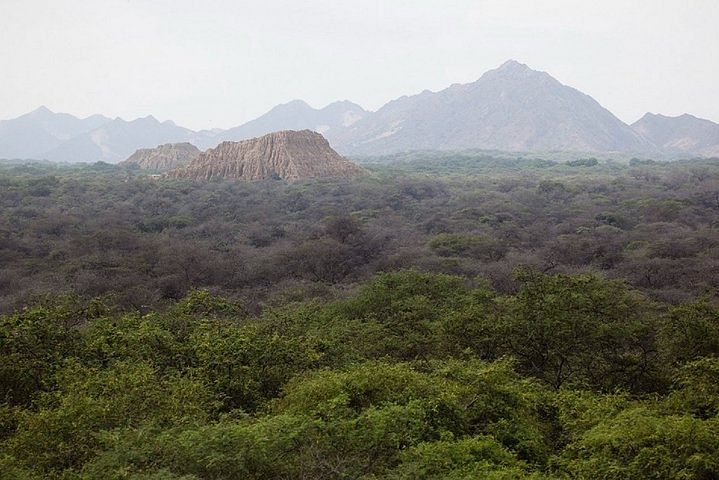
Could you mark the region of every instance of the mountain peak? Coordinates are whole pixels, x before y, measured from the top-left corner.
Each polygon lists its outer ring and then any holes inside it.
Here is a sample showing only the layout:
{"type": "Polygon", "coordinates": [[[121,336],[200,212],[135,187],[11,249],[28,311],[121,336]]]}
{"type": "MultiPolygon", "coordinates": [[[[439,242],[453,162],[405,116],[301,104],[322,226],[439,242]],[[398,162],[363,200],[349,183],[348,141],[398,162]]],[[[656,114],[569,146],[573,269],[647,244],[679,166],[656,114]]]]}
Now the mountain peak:
{"type": "Polygon", "coordinates": [[[288,114],[293,115],[299,114],[300,112],[304,112],[314,110],[312,107],[303,100],[299,99],[295,99],[288,102],[277,105],[271,109],[268,113],[278,114],[278,113],[286,115],[288,114]]]}
{"type": "Polygon", "coordinates": [[[605,151],[643,151],[653,149],[652,145],[589,96],[562,84],[545,72],[535,70],[515,60],[509,60],[497,68],[485,73],[474,83],[454,85],[435,93],[429,91],[390,102],[351,129],[334,137],[333,144],[340,152],[361,155],[383,154],[412,150],[454,150],[477,149],[515,151],[547,151],[556,150],[582,152],[605,151]]]}
{"type": "Polygon", "coordinates": [[[665,121],[663,122],[672,121],[710,121],[708,120],[702,119],[688,113],[684,113],[680,115],[675,116],[665,115],[659,113],[655,113],[647,112],[634,124],[639,124],[644,123],[650,121],[665,121]]]}
{"type": "Polygon", "coordinates": [[[300,130],[307,129],[321,132],[331,138],[337,132],[364,117],[368,113],[361,107],[346,100],[331,103],[320,109],[313,108],[304,101],[297,99],[274,107],[263,115],[242,125],[225,131],[218,136],[217,140],[226,140],[237,141],[261,136],[271,132],[282,130],[300,130]]]}
{"type": "Polygon", "coordinates": [[[348,100],[342,100],[340,101],[336,101],[329,104],[322,108],[320,112],[328,114],[340,114],[348,112],[357,112],[361,114],[366,113],[366,110],[359,105],[352,102],[348,100]]]}
{"type": "Polygon", "coordinates": [[[528,65],[519,62],[515,60],[510,59],[495,69],[487,71],[481,78],[491,78],[501,82],[510,79],[526,79],[531,78],[540,79],[553,78],[545,73],[531,69],[528,65]]]}
{"type": "Polygon", "coordinates": [[[498,71],[510,71],[517,72],[530,71],[531,69],[525,64],[519,62],[513,59],[509,59],[496,69],[498,71]]]}
{"type": "Polygon", "coordinates": [[[323,109],[335,107],[339,107],[357,109],[365,110],[361,106],[349,100],[338,100],[330,103],[326,105],[323,109]]]}
{"type": "Polygon", "coordinates": [[[144,117],[139,117],[135,119],[130,121],[126,121],[120,117],[114,118],[114,123],[125,124],[127,123],[132,124],[140,125],[145,124],[159,124],[160,122],[152,115],[148,115],[144,117]]]}
{"type": "Polygon", "coordinates": [[[51,115],[54,113],[50,109],[43,105],[42,105],[31,112],[30,111],[30,115],[36,115],[34,116],[43,115],[41,116],[51,115]]]}
{"type": "Polygon", "coordinates": [[[277,106],[281,108],[300,109],[312,109],[312,108],[308,103],[303,100],[299,99],[295,99],[280,105],[277,106]]]}

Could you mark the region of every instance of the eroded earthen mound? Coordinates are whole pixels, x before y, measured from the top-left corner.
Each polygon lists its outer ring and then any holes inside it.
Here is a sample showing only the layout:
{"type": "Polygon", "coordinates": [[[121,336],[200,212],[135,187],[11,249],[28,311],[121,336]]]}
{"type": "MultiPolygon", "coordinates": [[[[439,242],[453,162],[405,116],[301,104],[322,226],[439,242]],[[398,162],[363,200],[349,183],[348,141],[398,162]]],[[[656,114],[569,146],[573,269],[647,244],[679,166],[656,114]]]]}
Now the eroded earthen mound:
{"type": "Polygon", "coordinates": [[[122,165],[136,165],[140,168],[145,170],[164,171],[174,169],[185,165],[200,155],[201,151],[196,147],[190,143],[185,142],[183,143],[170,143],[158,146],[154,148],[139,149],[127,159],[120,163],[122,165]]]}
{"type": "Polygon", "coordinates": [[[258,180],[270,178],[276,178],[291,181],[308,178],[349,178],[364,173],[363,169],[342,157],[330,147],[329,143],[321,134],[308,130],[297,131],[287,130],[268,134],[261,137],[237,142],[224,142],[212,149],[207,150],[185,166],[168,172],[168,176],[176,178],[188,178],[197,180],[226,179],[258,180]]]}

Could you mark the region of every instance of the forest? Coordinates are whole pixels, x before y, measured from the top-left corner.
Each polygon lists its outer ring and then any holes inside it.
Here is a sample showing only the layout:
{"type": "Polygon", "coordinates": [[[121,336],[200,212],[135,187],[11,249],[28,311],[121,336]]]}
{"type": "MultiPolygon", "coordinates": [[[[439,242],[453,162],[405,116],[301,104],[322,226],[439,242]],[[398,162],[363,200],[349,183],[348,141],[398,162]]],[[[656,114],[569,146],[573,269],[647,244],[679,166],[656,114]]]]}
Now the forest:
{"type": "Polygon", "coordinates": [[[308,181],[288,184],[280,181],[194,183],[168,180],[154,181],[139,172],[100,163],[86,166],[0,165],[0,261],[4,267],[0,287],[0,312],[9,312],[46,294],[73,293],[87,298],[108,297],[111,303],[142,312],[177,301],[193,288],[210,288],[214,293],[240,300],[256,314],[263,306],[310,298],[336,299],[377,272],[410,268],[488,280],[496,291],[505,294],[517,291],[514,271],[525,266],[547,273],[599,272],[608,278],[621,279],[655,299],[674,304],[704,294],[714,295],[719,284],[719,165],[714,159],[664,163],[635,159],[626,163],[581,159],[559,163],[551,160],[498,158],[480,154],[426,154],[367,164],[372,174],[352,182],[308,181]]]}
{"type": "Polygon", "coordinates": [[[365,163],[370,175],[350,181],[192,182],[150,178],[142,172],[100,163],[89,165],[2,164],[0,170],[0,480],[443,479],[718,479],[719,471],[719,163],[716,159],[657,162],[649,160],[502,158],[485,153],[418,153],[365,163]]]}

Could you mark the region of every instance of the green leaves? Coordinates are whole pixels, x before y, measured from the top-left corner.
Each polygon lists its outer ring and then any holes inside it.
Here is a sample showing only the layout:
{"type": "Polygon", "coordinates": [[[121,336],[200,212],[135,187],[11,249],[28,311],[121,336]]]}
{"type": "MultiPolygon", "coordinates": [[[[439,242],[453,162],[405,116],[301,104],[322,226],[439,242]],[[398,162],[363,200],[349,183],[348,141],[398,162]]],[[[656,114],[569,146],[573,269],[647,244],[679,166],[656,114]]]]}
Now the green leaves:
{"type": "Polygon", "coordinates": [[[390,479],[412,479],[483,478],[503,472],[506,478],[523,478],[526,473],[527,466],[520,461],[509,451],[490,436],[481,435],[458,440],[444,440],[422,443],[408,449],[402,453],[402,463],[386,477],[390,479]]]}
{"type": "Polygon", "coordinates": [[[0,317],[0,399],[10,405],[29,405],[35,393],[49,388],[48,381],[64,357],[73,354],[79,343],[78,334],[71,327],[74,323],[82,318],[81,313],[69,308],[64,304],[56,307],[38,306],[8,316],[0,317]]]}
{"type": "Polygon", "coordinates": [[[409,270],[383,274],[361,286],[354,297],[328,304],[316,303],[268,309],[258,318],[248,317],[238,304],[199,290],[163,311],[129,315],[109,311],[100,304],[63,300],[56,307],[48,304],[0,318],[0,371],[5,399],[0,408],[0,478],[68,480],[330,479],[397,480],[412,479],[619,478],[696,479],[717,477],[719,452],[719,365],[716,356],[715,307],[699,301],[673,308],[662,317],[659,309],[622,283],[591,275],[549,275],[520,271],[521,289],[513,296],[498,296],[485,283],[409,270]]]}
{"type": "Polygon", "coordinates": [[[174,311],[179,314],[184,315],[191,315],[195,317],[221,316],[238,317],[244,313],[242,305],[238,302],[232,302],[224,298],[214,295],[207,289],[191,290],[186,296],[175,305],[174,311]]]}
{"type": "Polygon", "coordinates": [[[55,379],[59,388],[38,398],[38,411],[21,411],[15,435],[7,443],[8,451],[21,462],[45,472],[55,472],[79,466],[100,450],[97,433],[118,428],[134,428],[147,424],[165,426],[188,423],[202,423],[217,405],[210,393],[201,380],[187,376],[180,377],[172,376],[160,377],[157,370],[148,364],[130,361],[116,362],[106,368],[86,367],[73,360],[68,360],[57,373],[55,379]]]}
{"type": "Polygon", "coordinates": [[[321,354],[314,349],[311,343],[303,338],[284,335],[273,329],[259,323],[248,323],[242,326],[218,320],[201,323],[188,340],[196,359],[198,373],[208,380],[219,397],[223,398],[226,409],[242,409],[246,411],[255,411],[272,398],[278,395],[282,387],[291,377],[304,370],[310,368],[321,358],[321,354]]]}
{"type": "Polygon", "coordinates": [[[517,358],[519,368],[557,388],[568,382],[578,385],[610,391],[616,388],[627,388],[636,391],[652,387],[656,374],[656,350],[651,333],[655,330],[650,305],[621,282],[605,280],[594,275],[543,275],[532,272],[520,272],[519,280],[524,284],[516,296],[504,300],[505,314],[500,317],[501,326],[498,333],[506,339],[506,351],[517,358]]]}
{"type": "Polygon", "coordinates": [[[711,355],[719,355],[719,308],[711,305],[704,300],[700,300],[684,304],[672,309],[661,324],[660,336],[668,362],[676,364],[711,355]]]}
{"type": "Polygon", "coordinates": [[[474,258],[486,261],[500,260],[506,253],[507,249],[501,242],[494,239],[478,235],[448,234],[439,234],[430,241],[428,246],[440,256],[447,257],[457,256],[474,258]]]}
{"type": "Polygon", "coordinates": [[[719,469],[719,421],[713,419],[704,421],[687,416],[663,415],[644,406],[628,409],[588,430],[574,443],[569,445],[563,456],[563,465],[570,477],[584,479],[691,479],[714,478],[719,469]]]}

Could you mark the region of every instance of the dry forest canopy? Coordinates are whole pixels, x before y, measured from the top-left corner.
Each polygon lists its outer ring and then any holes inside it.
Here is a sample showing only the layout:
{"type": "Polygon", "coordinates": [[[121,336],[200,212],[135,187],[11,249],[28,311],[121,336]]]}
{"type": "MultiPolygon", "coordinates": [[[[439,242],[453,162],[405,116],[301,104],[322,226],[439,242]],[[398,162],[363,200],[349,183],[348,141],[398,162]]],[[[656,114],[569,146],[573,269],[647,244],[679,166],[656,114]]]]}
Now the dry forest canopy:
{"type": "Polygon", "coordinates": [[[162,178],[111,165],[0,164],[0,479],[117,480],[326,479],[645,479],[715,479],[719,471],[719,160],[705,159],[664,162],[636,159],[624,163],[603,158],[508,158],[480,152],[416,153],[364,160],[369,174],[349,180],[207,182],[162,178]]]}

